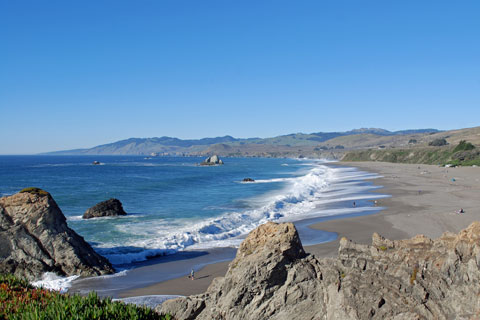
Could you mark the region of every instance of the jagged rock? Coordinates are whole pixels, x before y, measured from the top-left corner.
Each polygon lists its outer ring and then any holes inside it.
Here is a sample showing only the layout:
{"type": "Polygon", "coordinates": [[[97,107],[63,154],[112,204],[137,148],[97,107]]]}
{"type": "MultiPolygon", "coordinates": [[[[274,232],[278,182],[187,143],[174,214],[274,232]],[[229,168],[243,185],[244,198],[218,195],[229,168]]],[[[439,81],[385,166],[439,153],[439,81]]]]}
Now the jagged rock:
{"type": "Polygon", "coordinates": [[[0,198],[0,273],[10,273],[32,280],[38,279],[44,272],[54,272],[60,275],[72,275],[91,276],[114,273],[114,269],[107,259],[97,254],[87,242],[74,231],[67,226],[66,219],[54,200],[48,192],[35,188],[30,188],[25,191],[11,196],[0,198]]]}
{"type": "Polygon", "coordinates": [[[225,163],[216,155],[212,155],[214,156],[209,157],[199,164],[202,165],[222,165],[225,163]]]}
{"type": "Polygon", "coordinates": [[[123,208],[122,203],[118,199],[112,198],[111,199],[101,202],[90,208],[85,212],[82,218],[87,219],[98,217],[114,216],[123,215],[127,215],[123,208]]]}
{"type": "Polygon", "coordinates": [[[157,310],[167,312],[179,319],[429,319],[479,318],[480,311],[480,222],[475,222],[457,235],[448,232],[435,241],[421,235],[408,240],[390,241],[374,233],[371,246],[356,244],[345,238],[341,238],[338,257],[318,260],[314,256],[305,254],[293,224],[268,223],[251,232],[241,245],[225,276],[214,280],[205,294],[165,301],[157,310]]]}

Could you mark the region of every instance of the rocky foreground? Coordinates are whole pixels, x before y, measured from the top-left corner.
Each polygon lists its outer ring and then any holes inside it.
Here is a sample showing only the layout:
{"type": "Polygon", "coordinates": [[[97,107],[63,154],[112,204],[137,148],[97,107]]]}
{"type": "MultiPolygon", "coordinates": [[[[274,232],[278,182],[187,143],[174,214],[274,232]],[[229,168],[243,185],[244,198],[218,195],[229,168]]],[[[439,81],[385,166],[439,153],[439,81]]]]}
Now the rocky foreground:
{"type": "Polygon", "coordinates": [[[157,311],[169,313],[180,319],[403,319],[480,319],[480,222],[475,222],[458,234],[446,233],[434,241],[421,235],[408,240],[390,241],[374,233],[371,246],[356,244],[346,239],[341,239],[338,257],[321,259],[305,253],[294,225],[290,223],[276,224],[271,222],[256,228],[242,243],[225,276],[215,279],[204,294],[170,300],[163,303],[157,311]]]}
{"type": "Polygon", "coordinates": [[[10,273],[32,280],[38,279],[44,272],[52,272],[62,275],[71,275],[92,276],[113,273],[114,269],[107,259],[97,254],[87,242],[74,231],[67,226],[66,219],[58,206],[50,194],[40,189],[30,188],[30,190],[6,197],[0,198],[0,273],[10,273]]]}

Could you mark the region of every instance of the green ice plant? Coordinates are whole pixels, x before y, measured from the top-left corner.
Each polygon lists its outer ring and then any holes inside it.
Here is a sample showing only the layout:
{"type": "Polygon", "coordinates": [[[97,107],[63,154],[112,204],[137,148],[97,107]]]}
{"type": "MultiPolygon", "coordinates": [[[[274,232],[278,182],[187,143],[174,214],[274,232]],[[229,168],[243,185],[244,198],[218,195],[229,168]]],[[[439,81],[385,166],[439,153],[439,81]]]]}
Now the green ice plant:
{"type": "Polygon", "coordinates": [[[0,276],[0,319],[93,319],[171,319],[170,315],[160,315],[151,309],[121,302],[115,302],[108,298],[103,299],[98,297],[96,293],[92,292],[85,297],[78,295],[61,294],[55,291],[51,291],[41,288],[34,288],[26,281],[8,274],[0,276]]]}

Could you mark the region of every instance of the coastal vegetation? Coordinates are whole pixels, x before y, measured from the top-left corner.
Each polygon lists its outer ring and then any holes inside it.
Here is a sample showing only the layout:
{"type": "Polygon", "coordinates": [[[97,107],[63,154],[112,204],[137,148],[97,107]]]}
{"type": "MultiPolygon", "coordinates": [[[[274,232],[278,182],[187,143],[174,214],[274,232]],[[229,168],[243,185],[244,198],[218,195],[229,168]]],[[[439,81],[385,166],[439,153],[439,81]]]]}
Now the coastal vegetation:
{"type": "Polygon", "coordinates": [[[436,165],[467,166],[480,165],[480,151],[471,143],[461,139],[457,146],[453,147],[446,146],[440,147],[413,148],[403,149],[371,149],[347,152],[342,160],[345,161],[377,161],[399,163],[429,164],[436,165]]]}
{"type": "Polygon", "coordinates": [[[466,151],[475,149],[475,146],[471,143],[464,140],[461,140],[459,144],[457,145],[453,151],[455,153],[459,151],[466,151]]]}
{"type": "Polygon", "coordinates": [[[8,274],[0,274],[0,319],[118,319],[172,319],[167,315],[160,315],[150,308],[138,306],[117,301],[113,301],[109,298],[101,299],[93,292],[89,293],[88,296],[70,295],[31,286],[27,281],[8,274]]]}
{"type": "Polygon", "coordinates": [[[50,194],[46,191],[36,187],[28,187],[23,189],[18,193],[27,193],[34,194],[42,196],[46,196],[50,194]]]}

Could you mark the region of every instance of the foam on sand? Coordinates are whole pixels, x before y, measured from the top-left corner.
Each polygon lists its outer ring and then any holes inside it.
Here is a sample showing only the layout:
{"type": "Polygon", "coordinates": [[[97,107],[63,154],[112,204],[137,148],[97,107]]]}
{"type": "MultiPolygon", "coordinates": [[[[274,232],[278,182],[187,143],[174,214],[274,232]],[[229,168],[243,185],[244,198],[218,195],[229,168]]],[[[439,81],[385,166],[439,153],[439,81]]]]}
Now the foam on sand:
{"type": "Polygon", "coordinates": [[[131,297],[119,299],[113,299],[113,301],[121,301],[128,304],[134,304],[138,306],[144,306],[152,308],[154,308],[161,304],[165,301],[171,299],[177,298],[183,296],[175,295],[149,295],[147,296],[141,296],[131,297]]]}

